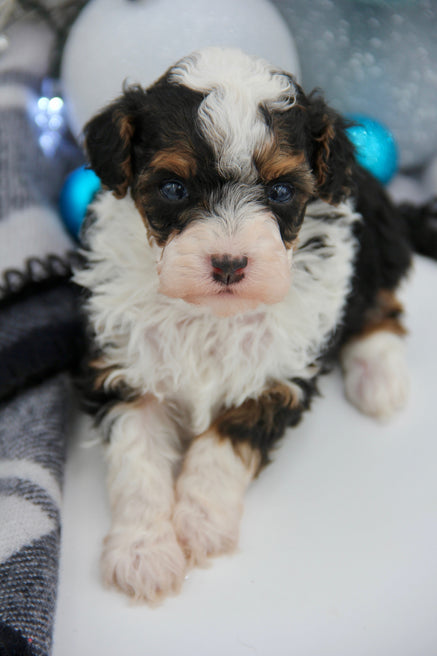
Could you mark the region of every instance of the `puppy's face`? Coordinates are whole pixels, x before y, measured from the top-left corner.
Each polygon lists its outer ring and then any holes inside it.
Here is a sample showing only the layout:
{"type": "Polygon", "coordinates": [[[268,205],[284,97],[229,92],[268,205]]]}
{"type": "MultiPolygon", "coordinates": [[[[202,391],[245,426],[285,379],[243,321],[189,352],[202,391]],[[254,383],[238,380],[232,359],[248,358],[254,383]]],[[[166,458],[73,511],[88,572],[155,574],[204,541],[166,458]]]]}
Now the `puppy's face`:
{"type": "Polygon", "coordinates": [[[319,99],[307,99],[292,77],[236,50],[207,49],[184,59],[172,68],[147,92],[137,87],[128,89],[123,96],[91,121],[86,128],[86,142],[91,164],[103,183],[121,198],[129,189],[145,225],[149,240],[159,251],[157,267],[161,293],[193,303],[209,306],[218,315],[229,315],[282,300],[290,285],[292,257],[308,201],[317,196],[336,204],[349,193],[354,151],[345,136],[341,119],[319,99]]]}

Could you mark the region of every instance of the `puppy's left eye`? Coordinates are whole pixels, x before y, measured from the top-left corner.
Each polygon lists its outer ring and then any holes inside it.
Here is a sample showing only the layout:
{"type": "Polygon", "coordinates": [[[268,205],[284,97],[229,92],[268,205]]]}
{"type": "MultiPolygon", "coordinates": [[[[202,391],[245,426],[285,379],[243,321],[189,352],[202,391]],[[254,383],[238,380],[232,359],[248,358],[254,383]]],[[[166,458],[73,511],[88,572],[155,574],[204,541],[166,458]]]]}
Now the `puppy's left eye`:
{"type": "Polygon", "coordinates": [[[291,201],[294,195],[294,189],[292,185],[284,182],[279,182],[281,183],[276,183],[269,187],[268,192],[268,197],[271,202],[278,203],[286,203],[291,201]]]}
{"type": "Polygon", "coordinates": [[[160,186],[160,192],[163,197],[167,200],[172,201],[181,201],[188,197],[188,191],[185,185],[181,182],[177,180],[170,180],[163,182],[160,186]]]}

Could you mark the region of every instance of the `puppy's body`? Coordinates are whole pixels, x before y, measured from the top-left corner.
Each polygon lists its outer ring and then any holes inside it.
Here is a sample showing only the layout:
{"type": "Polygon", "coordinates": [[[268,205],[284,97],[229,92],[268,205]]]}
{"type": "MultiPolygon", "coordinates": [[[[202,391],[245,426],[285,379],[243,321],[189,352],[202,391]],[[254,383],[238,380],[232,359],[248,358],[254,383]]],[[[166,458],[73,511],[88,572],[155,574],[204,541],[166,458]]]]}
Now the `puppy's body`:
{"type": "Polygon", "coordinates": [[[109,433],[109,488],[113,520],[102,558],[105,580],[151,602],[180,588],[187,564],[202,564],[208,556],[229,551],[236,545],[243,494],[252,477],[269,461],[269,453],[287,426],[296,425],[315,391],[317,377],[338,350],[342,358],[347,396],[362,410],[376,416],[389,415],[404,403],[407,389],[399,306],[393,293],[408,268],[411,254],[404,218],[373,179],[357,166],[341,119],[318,98],[307,98],[291,77],[235,50],[209,49],[182,60],[149,90],[132,89],[88,124],[86,134],[91,164],[108,188],[94,203],[87,233],[88,265],[75,278],[90,292],[86,307],[94,340],[88,369],[89,399],[109,433]]]}
{"type": "Polygon", "coordinates": [[[283,301],[220,319],[203,307],[160,294],[156,267],[157,253],[144,241],[144,227],[131,198],[117,200],[110,194],[103,194],[93,208],[98,217],[88,234],[92,265],[78,275],[79,282],[95,292],[88,302],[93,324],[96,330],[95,345],[105,356],[105,365],[109,370],[105,383],[109,387],[121,380],[139,396],[150,392],[159,400],[184,410],[184,426],[195,435],[206,430],[221,408],[239,406],[248,398],[257,398],[272,380],[287,381],[296,378],[307,380],[315,377],[319,368],[316,364],[343,315],[345,298],[350,290],[356,244],[352,225],[361,218],[346,204],[333,208],[320,201],[314,202],[308,210],[294,259],[292,283],[283,301]],[[326,223],[326,217],[336,220],[326,223]],[[117,219],[121,211],[122,223],[117,219]]]}

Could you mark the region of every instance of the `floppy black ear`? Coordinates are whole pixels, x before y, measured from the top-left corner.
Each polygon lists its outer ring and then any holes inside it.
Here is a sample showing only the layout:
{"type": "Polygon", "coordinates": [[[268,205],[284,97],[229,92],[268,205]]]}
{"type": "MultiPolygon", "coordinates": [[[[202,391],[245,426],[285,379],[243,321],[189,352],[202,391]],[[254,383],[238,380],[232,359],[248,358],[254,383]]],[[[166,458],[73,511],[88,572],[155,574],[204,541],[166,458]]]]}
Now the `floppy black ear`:
{"type": "Polygon", "coordinates": [[[311,157],[311,166],[317,181],[319,197],[332,204],[338,204],[352,193],[354,185],[354,172],[356,164],[354,147],[347,136],[346,129],[349,124],[346,120],[326,104],[322,98],[313,93],[309,97],[309,104],[308,109],[312,156],[311,157]]]}
{"type": "Polygon", "coordinates": [[[146,92],[139,87],[131,87],[118,99],[89,121],[84,128],[85,146],[91,166],[102,182],[104,186],[112,190],[117,198],[125,197],[133,176],[132,157],[132,143],[139,117],[146,105],[146,92]]]}

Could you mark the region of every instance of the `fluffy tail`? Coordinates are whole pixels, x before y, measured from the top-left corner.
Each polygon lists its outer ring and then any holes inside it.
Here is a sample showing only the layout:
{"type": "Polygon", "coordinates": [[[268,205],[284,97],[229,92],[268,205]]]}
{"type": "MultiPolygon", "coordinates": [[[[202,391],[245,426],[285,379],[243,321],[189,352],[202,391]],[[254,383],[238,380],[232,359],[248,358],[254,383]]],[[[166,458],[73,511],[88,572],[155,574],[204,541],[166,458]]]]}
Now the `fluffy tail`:
{"type": "Polygon", "coordinates": [[[416,252],[437,260],[437,197],[424,205],[415,206],[409,203],[403,203],[398,207],[405,220],[407,227],[411,244],[416,252]]]}

